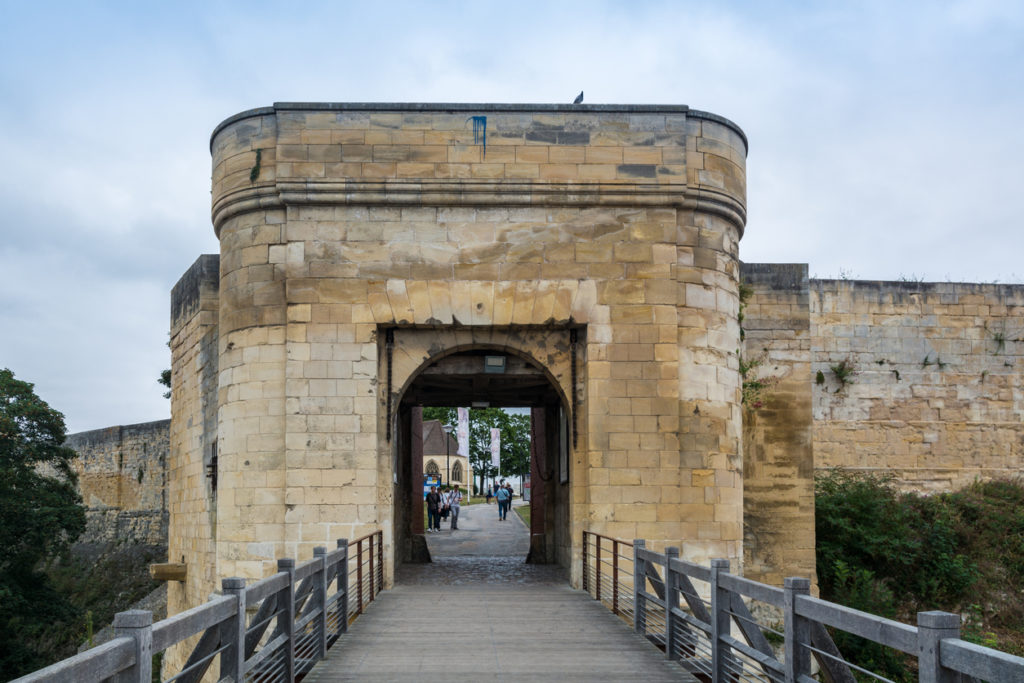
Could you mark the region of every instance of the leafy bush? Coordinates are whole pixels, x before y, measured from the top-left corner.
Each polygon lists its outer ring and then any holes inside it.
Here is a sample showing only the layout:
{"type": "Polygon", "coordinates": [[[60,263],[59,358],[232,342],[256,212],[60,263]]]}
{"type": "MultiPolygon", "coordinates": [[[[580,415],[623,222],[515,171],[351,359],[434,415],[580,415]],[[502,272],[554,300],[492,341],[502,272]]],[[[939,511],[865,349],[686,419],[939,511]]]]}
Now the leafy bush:
{"type": "Polygon", "coordinates": [[[941,497],[898,492],[891,477],[850,473],[842,470],[835,470],[816,479],[816,513],[817,559],[820,585],[824,595],[838,594],[837,561],[845,562],[852,570],[867,569],[888,585],[896,596],[896,604],[944,603],[961,599],[978,577],[977,568],[961,550],[963,543],[957,531],[956,511],[941,497]]]}
{"type": "MultiPolygon", "coordinates": [[[[1024,606],[1018,598],[1024,588],[1024,485],[1018,480],[978,482],[956,493],[926,495],[898,491],[892,477],[834,470],[816,478],[816,521],[817,567],[821,597],[860,610],[913,623],[916,612],[937,609],[967,615],[962,630],[963,638],[1015,653],[1024,652],[1024,606]]],[[[845,634],[836,634],[837,645],[849,659],[898,681],[911,676],[907,661],[896,653],[845,634]]]]}

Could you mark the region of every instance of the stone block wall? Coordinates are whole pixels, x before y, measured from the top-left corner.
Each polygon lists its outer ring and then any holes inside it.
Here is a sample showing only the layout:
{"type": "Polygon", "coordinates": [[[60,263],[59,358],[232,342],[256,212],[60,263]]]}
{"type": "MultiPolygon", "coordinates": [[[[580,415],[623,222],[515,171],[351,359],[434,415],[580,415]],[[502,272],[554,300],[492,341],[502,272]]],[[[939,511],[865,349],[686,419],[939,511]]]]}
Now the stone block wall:
{"type": "Polygon", "coordinates": [[[112,427],[67,435],[67,445],[79,454],[72,464],[79,478],[79,486],[87,512],[87,529],[76,545],[86,552],[91,548],[100,549],[115,543],[143,546],[159,551],[166,548],[168,532],[168,514],[166,496],[166,463],[169,452],[169,419],[154,422],[112,427]]]}
{"type": "Polygon", "coordinates": [[[748,378],[772,378],[775,383],[761,396],[751,396],[744,410],[744,573],[746,577],[780,586],[786,576],[815,577],[815,545],[812,431],[811,331],[807,266],[803,264],[743,264],[740,277],[750,293],[744,311],[744,359],[752,367],[748,378]]]}
{"type": "MultiPolygon", "coordinates": [[[[733,123],[683,107],[507,105],[358,105],[285,103],[240,114],[224,122],[213,134],[213,221],[220,239],[218,447],[222,488],[216,506],[217,562],[222,575],[263,576],[281,554],[308,558],[314,547],[383,527],[387,546],[393,503],[391,446],[383,437],[388,419],[382,329],[442,330],[454,340],[465,331],[473,344],[506,347],[548,363],[546,354],[512,339],[514,328],[581,329],[585,340],[579,384],[564,386],[564,396],[578,396],[581,437],[572,459],[571,544],[584,527],[627,538],[643,536],[656,546],[682,543],[687,560],[742,556],[742,501],[737,314],[738,244],[744,223],[746,141],[733,123]]],[[[438,348],[427,346],[395,358],[395,377],[411,376],[438,348]]],[[[193,363],[183,350],[176,363],[193,363]]]]}
{"type": "MultiPolygon", "coordinates": [[[[171,299],[172,413],[168,467],[168,506],[171,530],[168,549],[168,561],[187,563],[187,582],[168,582],[168,609],[171,614],[202,602],[218,587],[220,578],[227,575],[218,569],[215,548],[217,490],[210,470],[217,443],[218,371],[218,319],[219,261],[217,255],[202,255],[173,287],[171,299]]],[[[181,653],[176,650],[170,657],[180,657],[181,653]]]]}
{"type": "Polygon", "coordinates": [[[811,328],[813,340],[813,372],[820,372],[824,383],[814,385],[814,463],[817,469],[836,467],[892,474],[907,488],[928,491],[957,489],[978,478],[1019,475],[1024,464],[1024,285],[813,280],[810,284],[811,328]],[[831,368],[846,359],[853,368],[852,383],[842,385],[831,368]]]}

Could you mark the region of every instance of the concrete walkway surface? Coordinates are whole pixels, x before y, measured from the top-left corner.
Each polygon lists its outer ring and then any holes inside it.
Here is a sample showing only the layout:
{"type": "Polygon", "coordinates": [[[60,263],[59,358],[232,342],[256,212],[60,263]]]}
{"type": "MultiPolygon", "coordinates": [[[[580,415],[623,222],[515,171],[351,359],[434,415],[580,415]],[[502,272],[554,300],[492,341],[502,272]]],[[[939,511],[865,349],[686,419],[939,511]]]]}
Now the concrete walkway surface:
{"type": "Polygon", "coordinates": [[[695,680],[677,665],[666,661],[663,654],[589,596],[570,587],[563,569],[549,565],[528,565],[523,561],[529,544],[527,528],[513,511],[505,522],[499,522],[494,504],[463,507],[458,530],[427,534],[433,563],[399,567],[395,588],[382,592],[304,680],[308,683],[351,681],[554,681],[558,683],[639,680],[652,682],[695,680]]]}

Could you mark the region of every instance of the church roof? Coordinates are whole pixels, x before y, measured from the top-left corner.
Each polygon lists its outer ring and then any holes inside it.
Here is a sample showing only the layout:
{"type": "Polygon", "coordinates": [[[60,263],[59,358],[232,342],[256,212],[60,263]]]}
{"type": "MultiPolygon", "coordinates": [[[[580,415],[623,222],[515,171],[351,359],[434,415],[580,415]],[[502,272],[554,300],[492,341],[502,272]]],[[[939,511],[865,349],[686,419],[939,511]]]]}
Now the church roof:
{"type": "Polygon", "coordinates": [[[424,456],[429,456],[446,455],[445,438],[447,436],[449,449],[447,453],[453,456],[458,454],[458,444],[453,435],[447,435],[444,433],[441,422],[438,420],[423,421],[423,450],[424,456]]]}

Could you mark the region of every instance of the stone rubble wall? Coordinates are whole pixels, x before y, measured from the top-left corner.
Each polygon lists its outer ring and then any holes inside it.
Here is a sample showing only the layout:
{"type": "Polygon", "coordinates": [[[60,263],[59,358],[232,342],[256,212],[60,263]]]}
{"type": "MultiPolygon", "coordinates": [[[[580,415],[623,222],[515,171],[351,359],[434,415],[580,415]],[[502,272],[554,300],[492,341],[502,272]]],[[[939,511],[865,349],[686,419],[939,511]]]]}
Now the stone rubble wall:
{"type": "Polygon", "coordinates": [[[79,453],[72,465],[79,478],[79,488],[87,509],[87,528],[76,544],[80,549],[107,547],[111,544],[139,545],[166,550],[168,534],[168,515],[166,493],[170,419],[153,422],[106,428],[68,435],[66,445],[79,453]]]}
{"type": "Polygon", "coordinates": [[[1019,475],[1024,464],[1024,285],[810,280],[810,294],[813,373],[820,372],[824,383],[813,385],[815,466],[818,470],[836,467],[893,475],[903,487],[923,491],[955,490],[979,479],[1019,475]],[[831,367],[846,359],[853,367],[852,383],[841,385],[831,367]]]}

